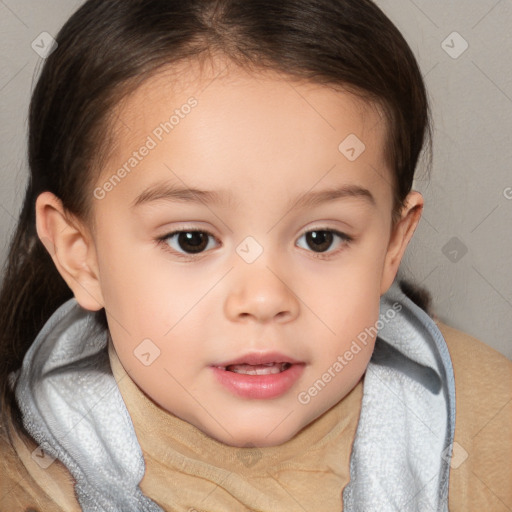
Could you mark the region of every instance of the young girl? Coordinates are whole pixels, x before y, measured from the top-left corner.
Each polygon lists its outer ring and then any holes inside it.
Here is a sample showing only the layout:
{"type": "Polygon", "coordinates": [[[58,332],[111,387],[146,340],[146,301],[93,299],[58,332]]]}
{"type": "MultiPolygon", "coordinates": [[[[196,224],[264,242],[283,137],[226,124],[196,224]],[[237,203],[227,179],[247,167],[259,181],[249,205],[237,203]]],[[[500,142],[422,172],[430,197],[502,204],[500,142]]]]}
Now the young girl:
{"type": "Polygon", "coordinates": [[[428,105],[421,74],[409,47],[392,23],[370,0],[287,0],[282,2],[213,0],[88,0],[64,26],[38,80],[30,108],[29,160],[31,176],[19,224],[14,236],[0,299],[2,425],[0,511],[271,511],[506,510],[511,508],[511,362],[482,343],[435,320],[419,307],[415,293],[395,281],[400,261],[420,219],[424,199],[411,186],[420,153],[429,139],[428,105]]]}

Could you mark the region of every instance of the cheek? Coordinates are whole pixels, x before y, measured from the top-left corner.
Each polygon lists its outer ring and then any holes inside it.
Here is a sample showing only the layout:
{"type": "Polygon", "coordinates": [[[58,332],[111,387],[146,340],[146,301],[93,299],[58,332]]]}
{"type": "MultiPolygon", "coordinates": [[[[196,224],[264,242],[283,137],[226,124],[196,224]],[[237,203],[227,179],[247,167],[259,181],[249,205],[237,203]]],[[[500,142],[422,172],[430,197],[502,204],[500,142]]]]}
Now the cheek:
{"type": "Polygon", "coordinates": [[[347,366],[357,373],[360,367],[364,367],[371,354],[375,338],[373,329],[379,317],[380,305],[380,286],[384,257],[383,245],[374,241],[364,247],[360,247],[337,264],[313,286],[308,281],[304,290],[306,302],[311,310],[325,325],[315,321],[318,329],[324,332],[324,355],[327,363],[334,361],[336,357],[349,349],[353,340],[361,339],[358,356],[347,366]]]}
{"type": "Polygon", "coordinates": [[[97,249],[100,284],[107,314],[114,320],[111,324],[112,329],[117,329],[116,324],[121,324],[120,328],[125,330],[123,337],[128,333],[138,336],[145,327],[136,323],[146,318],[154,318],[151,313],[155,313],[155,309],[165,298],[159,300],[158,296],[164,288],[160,280],[156,279],[160,273],[154,262],[147,260],[147,249],[134,242],[123,232],[108,226],[98,230],[98,236],[97,249]]]}
{"type": "Polygon", "coordinates": [[[318,285],[313,287],[309,286],[307,290],[307,297],[314,296],[316,302],[324,304],[323,309],[330,312],[331,317],[345,318],[349,324],[363,324],[377,316],[380,297],[380,288],[384,259],[384,252],[379,244],[373,243],[364,245],[349,253],[325,273],[318,285]]]}
{"type": "Polygon", "coordinates": [[[101,286],[112,335],[120,339],[130,338],[130,343],[135,344],[145,338],[164,340],[165,344],[186,325],[190,331],[195,325],[204,327],[204,318],[211,317],[211,311],[204,311],[209,307],[210,301],[201,299],[218,279],[217,275],[211,271],[179,265],[165,257],[165,250],[149,243],[143,245],[135,242],[126,242],[114,233],[107,238],[111,241],[99,249],[100,272],[101,286]],[[198,323],[190,325],[193,318],[198,323]],[[203,317],[198,319],[202,312],[203,317]]]}

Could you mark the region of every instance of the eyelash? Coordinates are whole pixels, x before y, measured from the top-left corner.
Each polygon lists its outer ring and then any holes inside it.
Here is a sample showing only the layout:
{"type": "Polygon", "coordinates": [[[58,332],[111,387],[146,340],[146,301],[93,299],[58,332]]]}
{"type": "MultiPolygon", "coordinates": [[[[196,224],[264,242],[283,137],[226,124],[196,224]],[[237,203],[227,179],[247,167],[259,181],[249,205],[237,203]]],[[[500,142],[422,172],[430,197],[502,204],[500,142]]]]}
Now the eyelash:
{"type": "MultiPolygon", "coordinates": [[[[161,237],[156,238],[155,241],[158,245],[162,245],[164,250],[170,252],[175,256],[188,260],[196,260],[208,251],[202,251],[194,254],[192,253],[181,253],[171,248],[167,242],[171,238],[175,237],[181,233],[201,233],[213,238],[216,242],[221,243],[217,240],[216,236],[207,230],[203,229],[187,228],[189,229],[184,229],[173,231],[161,237]]],[[[299,239],[305,235],[312,232],[328,232],[340,238],[342,243],[342,247],[334,251],[323,252],[316,252],[311,250],[307,251],[311,253],[313,257],[324,260],[329,259],[343,250],[353,242],[354,238],[344,233],[334,229],[325,227],[319,227],[305,231],[300,235],[299,239]]]]}

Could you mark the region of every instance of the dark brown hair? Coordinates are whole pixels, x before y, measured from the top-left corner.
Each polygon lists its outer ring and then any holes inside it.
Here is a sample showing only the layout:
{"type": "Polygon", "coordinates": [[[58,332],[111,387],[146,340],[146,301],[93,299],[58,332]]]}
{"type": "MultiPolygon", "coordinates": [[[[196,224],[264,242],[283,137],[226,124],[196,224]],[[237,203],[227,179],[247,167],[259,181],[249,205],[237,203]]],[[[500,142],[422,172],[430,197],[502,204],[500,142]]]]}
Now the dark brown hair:
{"type": "MultiPolygon", "coordinates": [[[[371,0],[139,0],[88,0],[68,21],[57,35],[58,47],[45,61],[30,103],[28,149],[30,176],[20,218],[11,242],[0,298],[0,405],[3,425],[9,417],[23,433],[19,411],[7,382],[8,374],[20,367],[23,357],[44,323],[58,307],[73,295],[59,274],[35,230],[35,200],[42,191],[50,191],[61,199],[66,210],[79,218],[88,219],[95,175],[108,153],[111,115],[119,100],[165,66],[183,61],[220,54],[239,64],[255,70],[274,70],[296,79],[345,88],[381,106],[388,124],[386,152],[393,175],[394,204],[391,218],[397,219],[406,196],[411,189],[414,174],[422,148],[430,146],[429,108],[422,76],[412,52],[399,31],[371,0]]],[[[100,311],[97,318],[105,323],[104,311],[100,311]]]]}

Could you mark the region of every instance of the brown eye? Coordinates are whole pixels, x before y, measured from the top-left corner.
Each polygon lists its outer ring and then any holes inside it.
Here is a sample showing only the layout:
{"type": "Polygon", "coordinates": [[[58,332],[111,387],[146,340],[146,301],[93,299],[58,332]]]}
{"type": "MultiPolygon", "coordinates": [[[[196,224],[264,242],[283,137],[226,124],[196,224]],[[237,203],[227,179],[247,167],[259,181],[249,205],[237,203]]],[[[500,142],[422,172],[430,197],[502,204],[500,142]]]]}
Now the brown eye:
{"type": "Polygon", "coordinates": [[[205,249],[208,244],[208,236],[201,232],[183,232],[178,235],[178,243],[180,247],[186,252],[195,253],[201,252],[205,249]]]}
{"type": "Polygon", "coordinates": [[[328,231],[311,231],[306,234],[306,243],[316,252],[324,252],[329,249],[332,244],[334,238],[332,233],[328,231]]]}
{"type": "Polygon", "coordinates": [[[296,244],[305,249],[310,250],[316,253],[323,253],[327,252],[332,253],[337,252],[335,247],[347,245],[352,241],[351,237],[335,230],[329,229],[317,229],[305,232],[299,239],[298,243],[296,244]],[[306,240],[302,243],[299,243],[302,239],[306,240]],[[330,251],[334,245],[335,249],[330,251]]]}
{"type": "Polygon", "coordinates": [[[171,233],[160,239],[161,241],[166,243],[173,251],[183,254],[197,254],[205,251],[210,246],[210,239],[214,239],[213,235],[204,231],[188,230],[190,231],[178,231],[171,233]]]}

